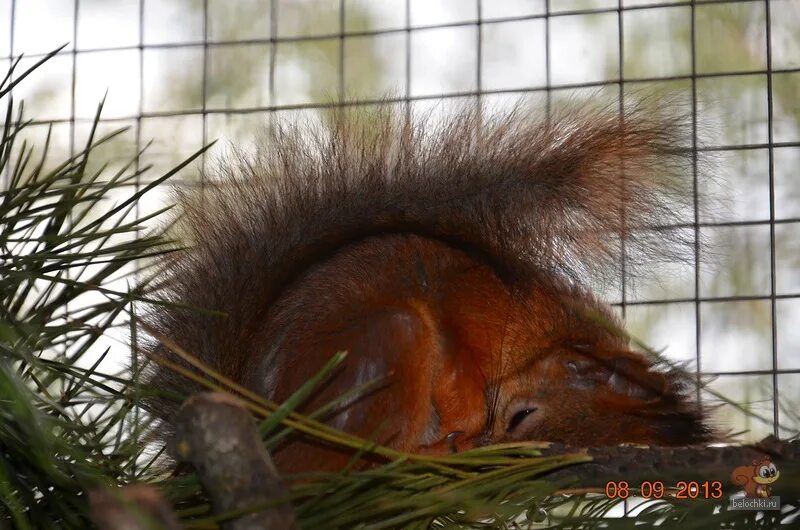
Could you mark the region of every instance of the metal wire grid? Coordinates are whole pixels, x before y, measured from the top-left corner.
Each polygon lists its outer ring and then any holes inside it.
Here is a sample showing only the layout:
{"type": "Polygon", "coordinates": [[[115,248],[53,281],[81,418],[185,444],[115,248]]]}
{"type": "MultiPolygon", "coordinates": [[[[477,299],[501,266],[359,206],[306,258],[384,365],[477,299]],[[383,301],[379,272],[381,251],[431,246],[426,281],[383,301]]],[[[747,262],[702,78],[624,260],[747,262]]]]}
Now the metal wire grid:
{"type": "MultiPolygon", "coordinates": [[[[639,5],[624,5],[623,0],[617,0],[617,6],[591,9],[556,10],[559,0],[544,0],[544,11],[540,13],[487,19],[483,16],[486,0],[474,0],[477,14],[476,20],[412,26],[412,1],[405,0],[405,24],[401,27],[372,30],[351,31],[346,29],[347,0],[338,0],[339,30],[318,35],[280,36],[278,30],[280,7],[278,0],[271,0],[269,10],[269,37],[212,41],[209,35],[209,0],[202,0],[202,39],[187,42],[155,44],[145,44],[145,5],[156,0],[138,0],[138,45],[63,50],[59,55],[69,55],[72,59],[69,117],[39,123],[68,123],[70,152],[75,152],[76,124],[86,120],[76,116],[76,72],[78,55],[93,53],[138,51],[138,109],[134,115],[104,119],[104,123],[135,121],[135,137],[137,153],[143,144],[142,124],[145,119],[200,115],[202,119],[202,143],[209,142],[208,116],[279,112],[374,105],[380,103],[404,104],[408,108],[418,102],[457,98],[475,98],[479,101],[488,95],[545,93],[548,110],[556,90],[595,89],[609,86],[618,88],[620,109],[622,109],[625,86],[652,82],[687,81],[691,84],[694,166],[694,217],[692,222],[674,227],[693,230],[697,242],[701,229],[769,226],[769,292],[764,294],[728,296],[705,296],[701,294],[700,251],[696,243],[693,295],[688,297],[638,300],[630,299],[623,267],[619,305],[623,316],[631,307],[686,303],[694,305],[696,375],[733,376],[767,376],[771,378],[772,432],[779,435],[779,378],[791,374],[800,374],[800,368],[779,368],[778,349],[777,303],[783,300],[800,300],[800,292],[778,293],[776,286],[776,226],[800,226],[800,217],[775,218],[775,148],[800,148],[800,141],[775,142],[774,135],[773,75],[800,73],[800,68],[773,68],[771,0],[708,0],[699,5],[723,4],[763,4],[765,12],[766,68],[731,72],[698,72],[696,12],[698,5],[695,1],[656,2],[639,5]],[[712,222],[703,221],[699,215],[697,155],[704,151],[737,151],[766,149],[769,167],[769,219],[759,220],[712,222]],[[771,368],[767,369],[723,371],[702,370],[702,307],[706,303],[765,301],[770,305],[771,368]],[[698,147],[698,81],[750,75],[766,77],[767,87],[767,142],[709,147],[698,147]],[[691,11],[691,70],[690,74],[634,78],[625,75],[623,17],[626,12],[687,6],[691,11]],[[562,17],[616,13],[618,25],[617,38],[619,74],[616,79],[568,83],[554,83],[552,73],[552,21],[562,17]],[[476,27],[476,50],[475,89],[430,95],[412,95],[412,34],[420,30],[476,27]],[[483,35],[485,25],[538,19],[544,22],[545,84],[521,88],[484,89],[483,56],[483,35]],[[278,44],[326,41],[339,40],[337,101],[294,104],[275,104],[276,54],[278,44]],[[269,45],[270,56],[267,85],[270,105],[236,107],[208,106],[209,68],[209,49],[234,45],[269,45]],[[404,58],[405,76],[402,95],[388,98],[348,99],[345,93],[345,43],[349,38],[405,35],[404,58]],[[145,50],[202,48],[202,84],[200,109],[147,111],[144,107],[145,50]]],[[[22,0],[10,0],[9,59],[26,50],[15,50],[16,12],[22,0]]],[[[74,0],[72,42],[78,42],[78,23],[81,12],[82,0],[74,0]]],[[[25,55],[33,59],[44,54],[25,55]]],[[[784,393],[797,389],[783,388],[784,393]]]]}

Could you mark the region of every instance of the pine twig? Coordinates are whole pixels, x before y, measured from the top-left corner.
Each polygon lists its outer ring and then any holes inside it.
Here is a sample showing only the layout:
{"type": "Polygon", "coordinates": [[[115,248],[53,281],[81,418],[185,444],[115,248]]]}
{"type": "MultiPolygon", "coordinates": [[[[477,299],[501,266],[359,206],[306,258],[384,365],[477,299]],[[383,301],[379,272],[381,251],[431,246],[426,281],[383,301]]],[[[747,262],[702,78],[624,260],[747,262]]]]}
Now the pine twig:
{"type": "Polygon", "coordinates": [[[221,526],[226,530],[291,530],[297,528],[294,512],[288,501],[289,491],[282,482],[259,436],[253,416],[238,399],[226,393],[200,393],[188,399],[178,412],[175,423],[176,434],[172,447],[179,460],[192,463],[211,499],[216,514],[225,514],[231,518],[221,526]]]}

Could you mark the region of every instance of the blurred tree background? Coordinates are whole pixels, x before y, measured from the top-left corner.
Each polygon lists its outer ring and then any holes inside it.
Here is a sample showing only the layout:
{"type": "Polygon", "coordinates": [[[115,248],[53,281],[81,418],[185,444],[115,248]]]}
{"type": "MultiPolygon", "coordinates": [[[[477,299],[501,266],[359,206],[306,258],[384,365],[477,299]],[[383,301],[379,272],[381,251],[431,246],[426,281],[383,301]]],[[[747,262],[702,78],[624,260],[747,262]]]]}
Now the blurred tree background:
{"type": "MultiPolygon", "coordinates": [[[[694,3],[647,8],[648,0],[624,0],[621,5],[637,8],[617,12],[618,0],[562,0],[548,2],[555,16],[545,19],[545,0],[408,0],[381,0],[25,0],[0,0],[0,57],[41,54],[69,41],[65,50],[14,93],[41,124],[29,129],[41,141],[53,120],[55,161],[81,143],[98,100],[108,91],[103,128],[131,127],[94,158],[125,160],[152,139],[140,163],[164,171],[213,139],[222,139],[202,162],[208,165],[230,145],[251,147],[275,115],[288,120],[307,119],[325,126],[330,103],[412,97],[411,111],[444,115],[449,107],[480,94],[487,113],[522,101],[540,107],[570,98],[611,102],[649,92],[670,93],[697,105],[698,136],[703,147],[698,186],[720,201],[699,204],[700,235],[708,244],[696,279],[694,266],[662,266],[653,271],[654,281],[625,286],[625,316],[633,334],[677,360],[715,375],[709,387],[741,404],[743,410],[725,403],[714,412],[720,424],[742,432],[741,439],[757,439],[773,431],[773,383],[778,383],[780,434],[787,437],[800,431],[800,373],[771,373],[773,369],[800,370],[800,245],[800,87],[800,0],[769,1],[771,50],[767,50],[767,2],[694,3]],[[776,301],[773,315],[771,270],[774,259],[776,301]],[[773,366],[773,316],[775,320],[777,366],[773,366]],[[775,218],[773,247],[769,220],[775,218]],[[770,174],[774,179],[774,198],[770,192],[770,174]],[[773,74],[767,78],[768,55],[773,74]]],[[[622,280],[603,289],[611,302],[622,302],[622,280]]],[[[170,201],[166,191],[141,206],[151,212],[170,201]]],[[[180,174],[184,185],[196,185],[200,173],[195,165],[180,174]]]]}

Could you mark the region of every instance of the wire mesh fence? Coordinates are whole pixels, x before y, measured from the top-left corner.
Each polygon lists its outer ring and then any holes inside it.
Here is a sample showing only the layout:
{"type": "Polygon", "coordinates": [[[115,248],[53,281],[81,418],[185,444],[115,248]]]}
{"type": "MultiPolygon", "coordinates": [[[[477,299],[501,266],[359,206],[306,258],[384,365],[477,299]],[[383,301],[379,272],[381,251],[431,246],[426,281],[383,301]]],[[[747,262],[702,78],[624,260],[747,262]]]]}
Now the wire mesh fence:
{"type": "MultiPolygon", "coordinates": [[[[652,275],[659,280],[635,285],[622,268],[618,282],[602,291],[626,319],[631,332],[675,360],[686,361],[700,377],[712,377],[709,387],[741,404],[742,409],[727,404],[715,411],[719,422],[755,440],[770,432],[785,437],[800,431],[800,335],[794,326],[800,319],[800,184],[795,175],[800,153],[800,0],[725,0],[700,2],[631,0],[272,0],[112,0],[0,0],[0,43],[0,68],[22,53],[28,65],[65,42],[67,47],[15,91],[37,121],[31,130],[44,136],[51,123],[55,148],[72,153],[86,135],[99,99],[106,97],[102,127],[130,126],[130,133],[106,148],[113,159],[136,153],[152,140],[140,163],[164,169],[217,137],[236,145],[249,145],[273,117],[324,121],[324,112],[336,107],[365,108],[388,102],[413,112],[447,113],[447,108],[473,99],[489,110],[518,103],[545,108],[569,98],[623,105],[629,97],[652,92],[675,94],[691,110],[696,161],[713,154],[712,175],[705,175],[697,163],[690,178],[695,190],[694,208],[681,226],[671,227],[708,242],[688,266],[660,266],[652,275]],[[721,209],[704,203],[705,190],[723,199],[721,209]]],[[[183,185],[200,183],[196,167],[182,172],[183,185]]],[[[168,199],[166,195],[142,206],[154,210],[168,199]]],[[[207,166],[224,147],[224,142],[202,162],[207,166]]]]}

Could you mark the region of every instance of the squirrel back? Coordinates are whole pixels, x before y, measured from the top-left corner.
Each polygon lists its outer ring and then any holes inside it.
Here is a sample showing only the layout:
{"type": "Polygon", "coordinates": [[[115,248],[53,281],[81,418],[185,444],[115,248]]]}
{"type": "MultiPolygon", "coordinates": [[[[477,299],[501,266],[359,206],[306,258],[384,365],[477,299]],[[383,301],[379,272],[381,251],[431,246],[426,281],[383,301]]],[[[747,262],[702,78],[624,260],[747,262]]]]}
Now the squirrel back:
{"type": "MultiPolygon", "coordinates": [[[[567,110],[537,121],[521,110],[489,118],[467,108],[442,125],[384,115],[359,121],[338,118],[324,131],[282,125],[256,154],[236,156],[218,166],[216,178],[200,193],[180,192],[177,224],[190,247],[163,259],[159,292],[163,300],[212,312],[161,306],[146,316],[148,326],[223,374],[275,401],[282,401],[318,371],[335,352],[346,349],[350,355],[301,410],[307,412],[366,382],[381,379],[381,385],[330,413],[330,424],[406,451],[438,453],[506,440],[553,440],[578,445],[602,445],[627,442],[673,445],[702,442],[712,437],[695,403],[686,395],[684,379],[632,349],[611,309],[594,298],[588,284],[613,275],[624,249],[628,276],[650,261],[685,259],[694,247],[676,232],[659,228],[679,223],[692,194],[685,179],[692,155],[680,145],[687,132],[685,120],[647,106],[631,107],[621,117],[616,110],[567,110]]],[[[347,461],[347,453],[306,440],[294,440],[276,454],[276,463],[287,470],[334,468],[347,461]]],[[[196,391],[191,382],[166,369],[156,369],[148,382],[186,392],[196,391]]],[[[173,412],[168,403],[159,402],[153,410],[166,419],[173,412]]],[[[170,357],[167,349],[154,343],[148,353],[170,357]]]]}

